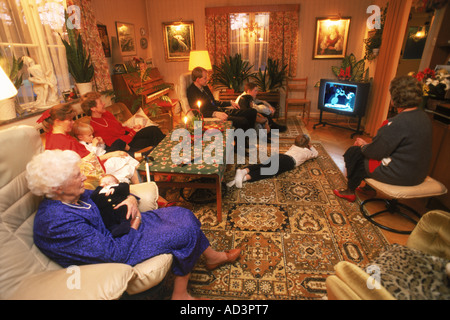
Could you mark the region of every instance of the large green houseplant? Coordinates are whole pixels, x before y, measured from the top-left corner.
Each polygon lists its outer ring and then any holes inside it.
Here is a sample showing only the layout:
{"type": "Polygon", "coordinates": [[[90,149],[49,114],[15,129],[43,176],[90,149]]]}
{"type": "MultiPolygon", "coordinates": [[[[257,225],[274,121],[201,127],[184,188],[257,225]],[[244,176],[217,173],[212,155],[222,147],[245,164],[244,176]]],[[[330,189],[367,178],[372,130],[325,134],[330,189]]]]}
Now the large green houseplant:
{"type": "Polygon", "coordinates": [[[213,73],[211,78],[213,86],[217,89],[231,89],[237,92],[242,91],[243,87],[244,81],[251,77],[254,73],[252,70],[253,66],[247,61],[242,59],[241,54],[235,54],[237,55],[224,57],[220,65],[213,65],[213,73]]]}
{"type": "Polygon", "coordinates": [[[66,55],[69,71],[72,76],[77,84],[88,83],[92,81],[94,74],[94,67],[91,61],[91,55],[87,53],[83,45],[81,36],[71,24],[66,11],[66,23],[67,29],[68,41],[64,39],[60,33],[60,38],[64,45],[66,50],[66,55]]]}
{"type": "Polygon", "coordinates": [[[259,88],[261,92],[272,92],[277,91],[281,88],[283,88],[284,82],[286,78],[286,73],[287,65],[279,67],[279,60],[275,59],[268,58],[266,70],[262,71],[260,67],[258,72],[251,76],[259,88]]]}

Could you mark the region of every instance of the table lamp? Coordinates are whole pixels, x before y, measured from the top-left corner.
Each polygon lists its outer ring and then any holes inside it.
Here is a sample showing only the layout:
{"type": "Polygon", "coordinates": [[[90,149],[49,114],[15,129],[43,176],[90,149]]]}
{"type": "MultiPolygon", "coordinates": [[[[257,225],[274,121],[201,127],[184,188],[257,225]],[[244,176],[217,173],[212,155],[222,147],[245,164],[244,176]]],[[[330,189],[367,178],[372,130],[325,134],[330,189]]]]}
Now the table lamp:
{"type": "Polygon", "coordinates": [[[8,120],[12,119],[16,117],[15,104],[15,99],[13,99],[17,94],[18,92],[14,85],[4,71],[2,67],[0,67],[0,120],[8,120]]]}
{"type": "Polygon", "coordinates": [[[189,66],[189,71],[191,71],[195,68],[197,67],[201,67],[207,70],[212,70],[212,67],[208,51],[204,50],[192,50],[194,51],[190,51],[189,66]]]}

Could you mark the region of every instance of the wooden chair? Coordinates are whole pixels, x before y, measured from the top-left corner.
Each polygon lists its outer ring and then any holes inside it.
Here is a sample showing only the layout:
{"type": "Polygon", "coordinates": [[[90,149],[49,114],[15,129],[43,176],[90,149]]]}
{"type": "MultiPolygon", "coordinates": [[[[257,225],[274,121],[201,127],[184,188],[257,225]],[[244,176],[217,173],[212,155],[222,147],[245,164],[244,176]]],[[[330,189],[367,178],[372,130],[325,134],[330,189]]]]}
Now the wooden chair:
{"type": "Polygon", "coordinates": [[[302,118],[305,124],[308,124],[310,116],[310,112],[311,100],[306,99],[307,91],[307,87],[308,77],[304,78],[295,78],[287,79],[286,84],[286,92],[285,115],[285,120],[287,124],[287,116],[289,107],[294,106],[303,106],[302,118]],[[301,97],[301,94],[297,94],[296,98],[296,92],[303,93],[303,97],[301,97]],[[307,116],[305,123],[305,111],[307,116]]]}

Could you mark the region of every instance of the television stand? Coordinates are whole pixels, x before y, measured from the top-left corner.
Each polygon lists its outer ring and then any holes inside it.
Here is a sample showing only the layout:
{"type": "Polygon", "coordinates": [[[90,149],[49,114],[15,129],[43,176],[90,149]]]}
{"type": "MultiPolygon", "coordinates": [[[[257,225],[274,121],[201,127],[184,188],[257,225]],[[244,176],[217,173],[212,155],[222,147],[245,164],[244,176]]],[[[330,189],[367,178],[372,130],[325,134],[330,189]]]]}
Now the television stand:
{"type": "Polygon", "coordinates": [[[363,131],[360,130],[362,116],[357,116],[358,118],[357,130],[353,129],[347,127],[341,126],[334,124],[325,122],[322,120],[323,110],[320,110],[320,114],[319,123],[315,124],[312,129],[316,129],[317,126],[321,125],[325,126],[328,125],[336,127],[353,131],[355,131],[351,136],[351,138],[358,134],[363,134],[363,131]]]}

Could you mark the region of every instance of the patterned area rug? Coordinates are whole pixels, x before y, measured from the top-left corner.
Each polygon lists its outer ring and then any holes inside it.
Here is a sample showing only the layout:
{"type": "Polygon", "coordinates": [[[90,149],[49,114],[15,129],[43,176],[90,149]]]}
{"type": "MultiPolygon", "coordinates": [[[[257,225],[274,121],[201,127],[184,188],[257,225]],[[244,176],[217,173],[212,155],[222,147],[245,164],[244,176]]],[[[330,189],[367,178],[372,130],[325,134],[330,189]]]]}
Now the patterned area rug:
{"type": "MultiPolygon", "coordinates": [[[[192,272],[188,290],[195,296],[214,299],[273,300],[324,299],[326,295],[325,279],[334,272],[334,265],[343,260],[362,266],[377,257],[389,244],[379,229],[371,224],[361,215],[358,204],[350,203],[335,196],[332,189],[346,187],[346,179],[320,143],[312,143],[319,153],[319,157],[309,161],[297,168],[276,177],[252,183],[244,183],[244,188],[240,189],[233,187],[226,190],[223,200],[223,220],[219,224],[216,217],[216,204],[181,204],[194,212],[202,224],[202,229],[210,241],[212,247],[219,251],[235,248],[242,248],[242,256],[233,264],[229,264],[212,271],[207,271],[203,257],[192,272]]],[[[280,136],[279,149],[271,152],[284,152],[290,147],[298,134],[307,133],[300,118],[291,118],[288,123],[288,130],[280,136]]],[[[133,299],[168,299],[172,290],[170,278],[157,289],[158,293],[152,296],[148,292],[139,298],[134,295],[133,299]]],[[[244,165],[232,165],[225,175],[225,183],[234,177],[235,169],[244,165]]],[[[179,189],[166,192],[166,199],[173,201],[179,197],[179,189]]]]}
{"type": "MultiPolygon", "coordinates": [[[[387,247],[388,243],[380,231],[361,215],[358,204],[348,202],[334,196],[332,189],[346,186],[346,179],[320,143],[312,143],[319,153],[319,158],[307,162],[295,169],[276,177],[253,183],[244,183],[242,190],[234,187],[228,189],[223,200],[223,221],[217,224],[215,203],[204,205],[194,205],[193,211],[202,223],[202,227],[213,248],[220,250],[235,248],[242,248],[242,255],[233,265],[225,265],[213,271],[205,270],[204,261],[200,261],[192,272],[190,284],[192,295],[217,299],[323,299],[326,295],[325,279],[334,272],[333,266],[340,261],[345,260],[360,265],[365,265],[387,247]]],[[[299,121],[292,121],[286,138],[294,137],[301,132],[306,132],[299,121]]],[[[293,142],[288,140],[283,142],[280,138],[280,152],[287,150],[293,142]]],[[[230,181],[234,176],[236,166],[226,173],[225,181],[230,181]]]]}

